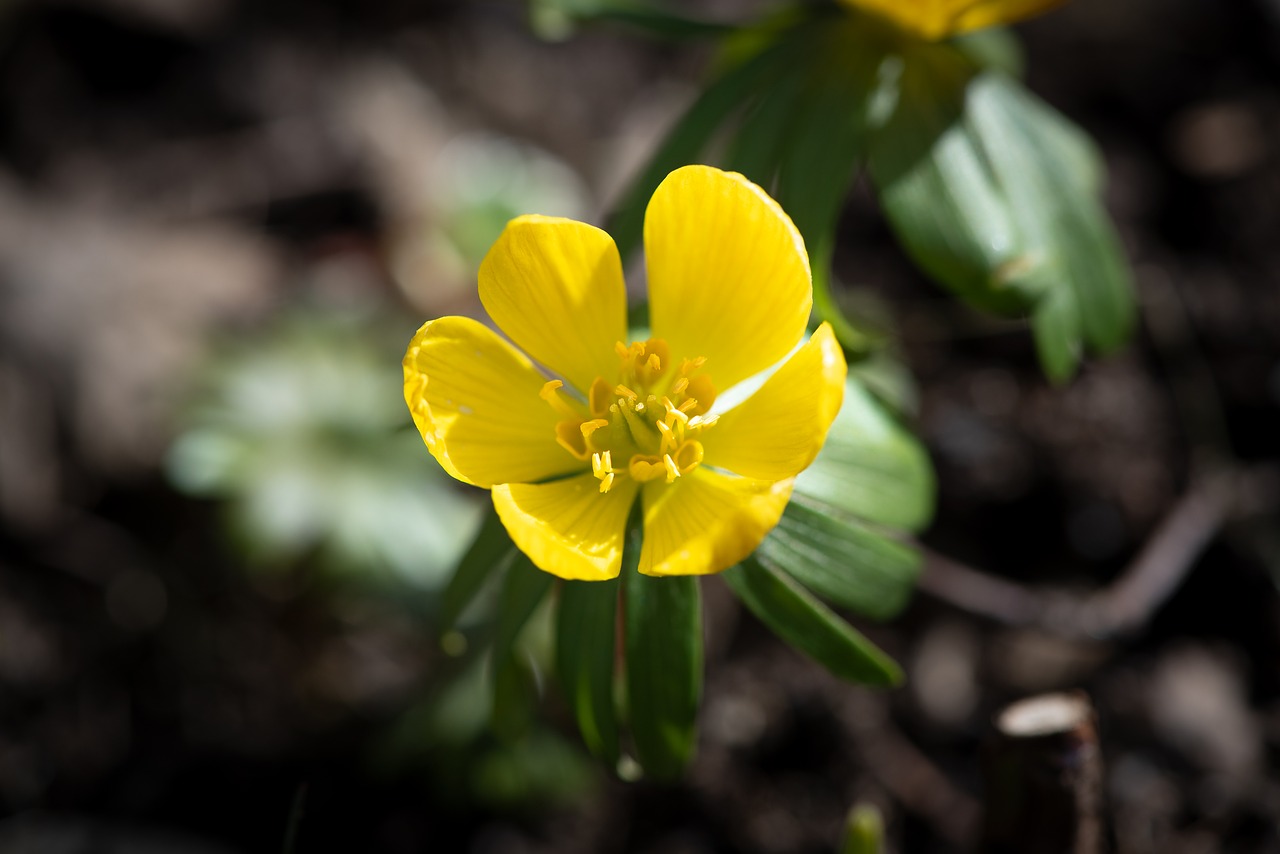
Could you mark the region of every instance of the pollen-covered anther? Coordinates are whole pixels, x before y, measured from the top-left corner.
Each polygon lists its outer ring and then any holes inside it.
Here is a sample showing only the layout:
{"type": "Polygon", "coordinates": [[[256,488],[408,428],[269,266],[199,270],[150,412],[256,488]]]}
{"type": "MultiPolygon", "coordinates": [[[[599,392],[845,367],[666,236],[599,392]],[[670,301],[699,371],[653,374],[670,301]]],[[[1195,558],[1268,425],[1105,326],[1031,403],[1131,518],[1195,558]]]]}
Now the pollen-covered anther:
{"type": "Polygon", "coordinates": [[[666,454],[675,449],[678,445],[679,441],[671,427],[664,421],[659,421],[654,423],[661,436],[659,452],[666,454]]]}
{"type": "Polygon", "coordinates": [[[615,479],[615,473],[612,466],[611,452],[606,450],[592,454],[592,466],[593,474],[600,482],[599,492],[603,494],[609,491],[615,479]]]}

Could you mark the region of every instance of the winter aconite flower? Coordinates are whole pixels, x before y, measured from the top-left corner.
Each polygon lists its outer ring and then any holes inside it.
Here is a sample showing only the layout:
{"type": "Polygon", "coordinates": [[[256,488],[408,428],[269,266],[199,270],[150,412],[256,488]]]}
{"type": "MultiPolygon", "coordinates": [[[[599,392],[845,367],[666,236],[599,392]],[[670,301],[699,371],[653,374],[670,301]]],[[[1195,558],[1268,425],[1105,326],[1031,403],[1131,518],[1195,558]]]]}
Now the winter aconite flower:
{"type": "Polygon", "coordinates": [[[840,0],[845,4],[891,20],[901,27],[927,40],[937,40],[991,26],[1009,23],[1028,17],[1060,4],[1065,0],[840,0]]]}
{"type": "Polygon", "coordinates": [[[638,571],[654,576],[717,573],[748,556],[775,525],[789,500],[793,479],[816,455],[841,404],[846,367],[840,347],[825,323],[800,348],[812,302],[810,270],[800,233],[776,203],[742,175],[692,165],[669,174],[650,199],[643,228],[652,336],[635,342],[628,338],[626,297],[618,249],[605,231],[571,220],[526,215],[510,222],[479,268],[479,295],[489,315],[515,346],[472,318],[444,317],[421,326],[404,359],[405,399],[431,453],[454,478],[491,490],[496,510],[514,542],[543,570],[567,579],[604,580],[618,575],[631,510],[639,498],[644,531],[638,571]],[[715,406],[718,394],[781,362],[781,366],[746,400],[722,412],[715,406]]]}

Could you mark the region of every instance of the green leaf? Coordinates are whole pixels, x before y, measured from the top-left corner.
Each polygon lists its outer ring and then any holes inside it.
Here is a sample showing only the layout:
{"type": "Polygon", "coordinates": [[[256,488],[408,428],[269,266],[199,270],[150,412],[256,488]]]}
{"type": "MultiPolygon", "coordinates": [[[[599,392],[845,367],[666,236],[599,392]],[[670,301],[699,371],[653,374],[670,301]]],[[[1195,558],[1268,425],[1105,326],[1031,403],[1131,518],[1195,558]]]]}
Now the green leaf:
{"type": "Polygon", "coordinates": [[[1085,346],[1104,353],[1127,340],[1134,317],[1133,288],[1118,237],[1098,197],[1104,173],[1095,147],[1082,132],[1001,71],[984,69],[946,45],[920,45],[903,50],[904,72],[899,101],[893,115],[873,141],[868,164],[887,216],[907,252],[928,274],[976,306],[1002,313],[1030,313],[1040,359],[1047,374],[1058,381],[1071,375],[1085,346]]]}
{"type": "Polygon", "coordinates": [[[522,630],[553,583],[554,577],[536,568],[522,553],[508,568],[498,603],[494,641],[491,650],[491,674],[494,686],[491,725],[496,734],[513,740],[526,731],[536,704],[536,683],[520,658],[516,643],[522,630]]]}
{"type": "Polygon", "coordinates": [[[496,512],[491,508],[467,553],[463,557],[453,575],[441,595],[440,614],[440,629],[443,634],[453,629],[462,614],[495,571],[507,568],[517,552],[496,512]]]}
{"type": "Polygon", "coordinates": [[[797,477],[795,489],[797,493],[869,522],[915,531],[924,527],[931,518],[934,499],[934,478],[928,456],[916,438],[901,425],[854,375],[846,382],[844,403],[832,426],[823,449],[813,463],[797,477]]]}
{"type": "Polygon", "coordinates": [[[967,121],[1012,209],[1016,211],[1026,256],[1033,266],[1020,274],[1053,290],[1056,300],[1046,302],[1045,309],[1060,315],[1049,327],[1055,336],[1071,322],[1068,298],[1084,342],[1097,351],[1111,350],[1127,340],[1134,317],[1133,291],[1128,267],[1114,229],[1096,194],[1099,173],[1089,148],[1070,132],[1068,123],[1014,81],[1000,74],[987,72],[970,85],[967,121]]]}
{"type": "Polygon", "coordinates": [[[927,274],[978,307],[1002,313],[1026,312],[1037,294],[1010,281],[1005,273],[1026,255],[1014,212],[990,170],[986,155],[963,123],[966,89],[979,68],[948,45],[913,43],[903,45],[901,78],[896,106],[883,127],[874,136],[869,147],[868,166],[886,216],[906,251],[927,274]]]}
{"type": "Polygon", "coordinates": [[[604,759],[613,768],[619,760],[619,742],[614,695],[617,602],[620,589],[618,579],[598,582],[569,581],[562,584],[557,618],[556,665],[563,692],[574,714],[585,743],[592,753],[604,759]]]}
{"type": "Polygon", "coordinates": [[[919,409],[919,393],[910,370],[897,354],[886,348],[875,350],[868,357],[849,364],[849,374],[859,382],[892,413],[902,416],[915,416],[919,409]]]}
{"type": "Polygon", "coordinates": [[[742,603],[784,641],[812,658],[837,676],[853,682],[884,686],[897,685],[902,679],[901,670],[888,656],[786,574],[766,566],[752,557],[721,574],[742,603]]]}
{"type": "Polygon", "coordinates": [[[696,718],[703,680],[703,648],[700,593],[696,577],[659,578],[643,575],[633,569],[624,569],[626,625],[626,684],[630,727],[639,762],[649,777],[666,780],[678,778],[693,753],[696,736],[696,718]]]}
{"type": "Polygon", "coordinates": [[[914,549],[823,505],[811,505],[798,495],[788,506],[777,526],[762,543],[757,554],[760,560],[783,571],[829,602],[878,620],[886,620],[897,614],[908,601],[921,565],[920,556],[914,549]]]}
{"type": "Polygon", "coordinates": [[[734,131],[724,158],[724,168],[740,172],[754,182],[767,189],[772,185],[787,138],[794,133],[793,116],[797,108],[797,103],[807,83],[803,67],[793,64],[771,79],[763,81],[751,105],[734,131]]]}

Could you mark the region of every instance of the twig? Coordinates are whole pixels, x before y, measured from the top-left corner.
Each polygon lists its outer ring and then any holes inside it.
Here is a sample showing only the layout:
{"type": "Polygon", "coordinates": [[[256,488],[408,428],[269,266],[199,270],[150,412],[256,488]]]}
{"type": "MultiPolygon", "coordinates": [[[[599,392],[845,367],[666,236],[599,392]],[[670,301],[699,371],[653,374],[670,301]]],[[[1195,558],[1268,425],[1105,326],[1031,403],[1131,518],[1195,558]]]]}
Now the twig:
{"type": "Polygon", "coordinates": [[[1229,474],[1206,479],[1183,496],[1153,533],[1143,548],[1121,576],[1093,597],[1084,613],[1099,621],[1090,634],[1111,636],[1127,634],[1141,627],[1178,587],[1199,556],[1214,538],[1231,511],[1235,492],[1233,480],[1229,474]]]}
{"type": "MultiPolygon", "coordinates": [[[[1109,638],[1139,630],[1171,595],[1232,513],[1245,474],[1226,473],[1202,478],[1173,507],[1132,562],[1111,585],[1083,597],[1070,597],[998,578],[925,549],[926,565],[918,584],[921,590],[966,610],[1010,626],[1038,626],[1070,637],[1109,638]]],[[[1260,480],[1272,475],[1267,470],[1248,474],[1260,480]]]]}

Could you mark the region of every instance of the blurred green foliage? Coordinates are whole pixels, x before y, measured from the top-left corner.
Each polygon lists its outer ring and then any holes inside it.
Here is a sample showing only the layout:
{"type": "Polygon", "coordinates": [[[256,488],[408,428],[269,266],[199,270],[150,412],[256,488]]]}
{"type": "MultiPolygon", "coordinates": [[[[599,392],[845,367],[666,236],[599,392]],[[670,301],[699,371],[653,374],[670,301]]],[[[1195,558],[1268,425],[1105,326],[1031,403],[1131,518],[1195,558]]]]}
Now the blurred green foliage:
{"type": "Polygon", "coordinates": [[[166,462],[174,485],[191,495],[223,499],[230,533],[254,566],[276,569],[314,556],[325,569],[348,574],[386,574],[430,590],[442,585],[481,518],[480,497],[457,488],[421,450],[421,437],[405,420],[398,354],[391,349],[405,337],[397,324],[372,312],[340,313],[304,309],[281,318],[263,330],[217,345],[193,387],[182,427],[166,462]]]}

